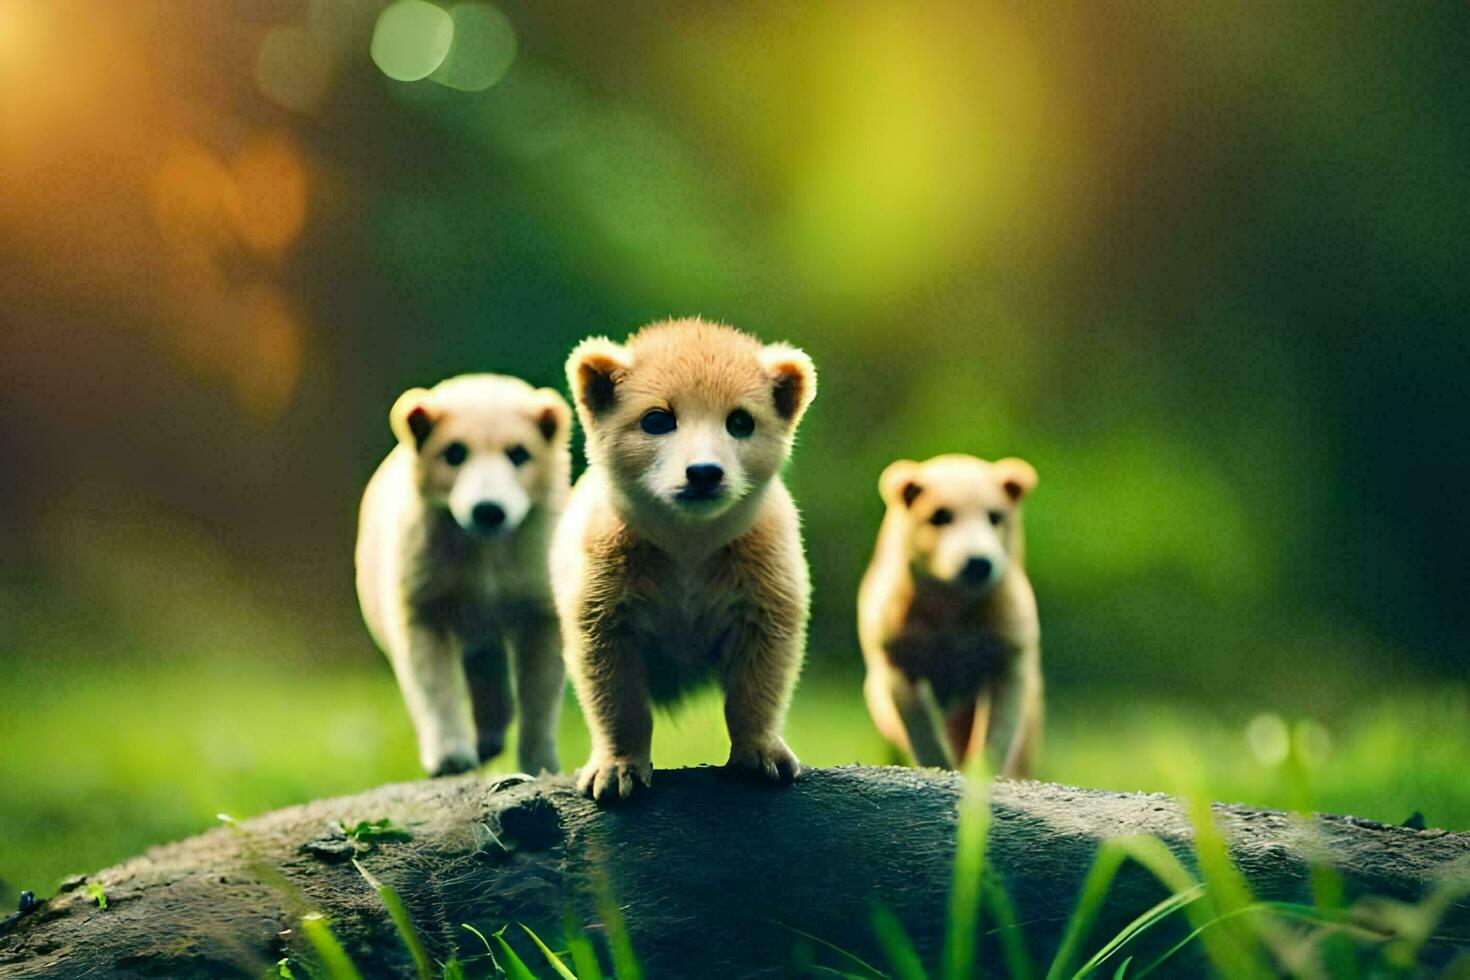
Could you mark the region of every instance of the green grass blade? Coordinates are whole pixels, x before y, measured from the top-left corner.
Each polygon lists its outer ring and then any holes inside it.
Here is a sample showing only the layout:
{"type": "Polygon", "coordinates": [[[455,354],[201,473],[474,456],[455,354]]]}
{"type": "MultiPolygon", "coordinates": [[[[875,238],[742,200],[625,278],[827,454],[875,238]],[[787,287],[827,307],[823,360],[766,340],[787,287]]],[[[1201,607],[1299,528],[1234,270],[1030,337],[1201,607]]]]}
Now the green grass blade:
{"type": "Polygon", "coordinates": [[[482,932],[472,925],[467,923],[461,923],[461,927],[475,935],[481,941],[485,948],[487,954],[490,954],[493,958],[493,951],[490,942],[482,932]]]}
{"type": "Polygon", "coordinates": [[[1113,980],[1124,980],[1128,969],[1134,959],[1131,955],[1122,961],[1113,976],[1113,980]]]}
{"type": "Polygon", "coordinates": [[[1401,936],[1389,945],[1388,954],[1391,963],[1405,970],[1417,963],[1420,950],[1431,937],[1451,907],[1460,902],[1470,893],[1470,859],[1460,859],[1444,873],[1440,882],[1418,903],[1410,908],[1409,913],[1400,924],[1401,936]]]}
{"type": "Polygon", "coordinates": [[[1196,793],[1189,797],[1188,810],[1194,832],[1196,857],[1201,877],[1208,887],[1216,915],[1226,919],[1226,927],[1211,931],[1204,946],[1207,954],[1216,968],[1229,977],[1262,977],[1275,975],[1267,955],[1273,941],[1285,938],[1270,927],[1275,923],[1264,922],[1259,930],[1251,918],[1231,916],[1230,913],[1250,907],[1254,902],[1248,883],[1232,861],[1226,843],[1215,822],[1213,810],[1206,796],[1196,793]]]}
{"type": "Polygon", "coordinates": [[[958,810],[956,855],[946,922],[946,933],[942,957],[943,975],[947,980],[968,980],[975,972],[976,943],[981,923],[981,887],[990,817],[989,796],[989,774],[984,770],[984,759],[977,754],[967,765],[964,774],[964,788],[958,810]]]}
{"type": "Polygon", "coordinates": [[[1002,883],[991,876],[984,879],[982,895],[990,912],[997,924],[995,931],[999,939],[1008,977],[1014,980],[1031,980],[1035,972],[1029,951],[1026,946],[1024,933],[1019,926],[1013,905],[1002,883]]]}
{"type": "Polygon", "coordinates": [[[1157,838],[1144,835],[1117,838],[1116,842],[1126,856],[1141,865],[1152,874],[1173,893],[1187,891],[1196,887],[1199,883],[1167,846],[1157,838]]]}
{"type": "Polygon", "coordinates": [[[419,980],[433,980],[432,963],[422,943],[418,933],[399,894],[390,886],[376,878],[357,860],[353,858],[353,863],[366,882],[374,889],[389,912],[390,918],[413,959],[419,980]]]}
{"type": "Polygon", "coordinates": [[[451,958],[443,967],[441,980],[466,980],[466,975],[464,967],[461,961],[457,958],[451,958]]]}
{"type": "Polygon", "coordinates": [[[873,929],[897,980],[927,980],[927,975],[922,963],[905,929],[895,913],[885,903],[873,902],[870,915],[873,929]]]}
{"type": "Polygon", "coordinates": [[[362,980],[361,975],[331,930],[326,918],[319,913],[312,913],[301,918],[302,929],[316,951],[330,980],[362,980]]]}
{"type": "MultiPolygon", "coordinates": [[[[1139,836],[1119,840],[1129,857],[1141,865],[1174,893],[1183,892],[1195,886],[1195,878],[1158,838],[1139,836]]],[[[1213,930],[1200,932],[1207,958],[1222,975],[1234,978],[1259,976],[1264,968],[1257,947],[1242,943],[1236,934],[1223,939],[1213,930]]],[[[1206,892],[1202,899],[1185,907],[1185,915],[1197,930],[1219,916],[1220,908],[1214,898],[1212,884],[1206,880],[1206,892]]],[[[1209,839],[1219,841],[1218,853],[1224,854],[1223,845],[1211,822],[1205,834],[1207,850],[1210,846],[1209,839]]]]}
{"type": "Polygon", "coordinates": [[[501,967],[511,980],[536,980],[535,975],[510,945],[503,935],[504,928],[491,934],[500,949],[503,960],[501,967]]]}
{"type": "Polygon", "coordinates": [[[1390,940],[1392,936],[1367,929],[1354,923],[1346,910],[1325,910],[1311,906],[1275,901],[1258,901],[1249,906],[1216,916],[1202,923],[1135,975],[1135,980],[1142,980],[1208,930],[1227,920],[1265,913],[1274,914],[1319,926],[1325,931],[1343,934],[1362,942],[1381,944],[1390,940]]]}
{"type": "Polygon", "coordinates": [[[522,929],[532,940],[552,968],[566,980],[579,980],[576,976],[571,972],[559,956],[548,947],[535,932],[522,923],[518,923],[522,929]]]}
{"type": "Polygon", "coordinates": [[[1086,976],[1111,957],[1129,942],[1176,911],[1187,906],[1204,896],[1205,885],[1199,884],[1188,890],[1168,896],[1134,919],[1098,950],[1074,975],[1079,978],[1086,976]]]}
{"type": "Polygon", "coordinates": [[[1072,913],[1060,944],[1046,975],[1046,980],[1058,980],[1069,975],[1071,964],[1077,957],[1100,912],[1107,893],[1118,871],[1128,856],[1123,848],[1114,841],[1108,839],[1100,845],[1084,883],[1077,903],[1072,913]]]}
{"type": "Polygon", "coordinates": [[[569,907],[564,918],[564,936],[579,980],[603,980],[602,970],[593,945],[579,925],[569,907]]]}
{"type": "MultiPolygon", "coordinates": [[[[1196,906],[1205,896],[1204,889],[1160,840],[1146,835],[1110,839],[1101,845],[1086,879],[1078,902],[1047,976],[1049,980],[1070,976],[1081,976],[1097,967],[1125,943],[1180,907],[1191,915],[1196,906]],[[1140,864],[1170,890],[1171,895],[1134,920],[1106,944],[1073,975],[1071,966],[1097,919],[1113,882],[1124,861],[1130,859],[1140,864]]],[[[1199,926],[1210,917],[1207,911],[1191,919],[1192,925],[1199,926]]]]}
{"type": "Polygon", "coordinates": [[[614,975],[621,980],[641,980],[641,968],[636,958],[621,910],[605,889],[599,902],[599,911],[602,918],[613,963],[614,975]]]}
{"type": "Polygon", "coordinates": [[[883,978],[885,974],[872,965],[855,954],[831,942],[799,929],[773,920],[773,924],[794,934],[826,948],[832,951],[861,969],[868,977],[883,978]]]}
{"type": "Polygon", "coordinates": [[[1192,942],[1207,928],[1216,920],[1210,922],[1193,929],[1182,939],[1168,949],[1142,970],[1136,974],[1134,980],[1142,980],[1192,942]]]}

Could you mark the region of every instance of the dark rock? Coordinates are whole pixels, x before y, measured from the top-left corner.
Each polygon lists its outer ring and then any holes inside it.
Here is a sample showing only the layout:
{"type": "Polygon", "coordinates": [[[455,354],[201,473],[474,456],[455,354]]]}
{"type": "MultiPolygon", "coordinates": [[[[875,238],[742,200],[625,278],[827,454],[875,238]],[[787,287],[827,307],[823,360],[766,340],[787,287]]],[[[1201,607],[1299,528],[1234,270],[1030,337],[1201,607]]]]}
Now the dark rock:
{"type": "MultiPolygon", "coordinates": [[[[0,929],[0,971],[13,978],[116,974],[122,961],[137,975],[265,974],[282,957],[282,933],[292,955],[306,955],[299,917],[307,910],[321,912],[365,976],[412,975],[413,966],[382,901],[345,859],[351,843],[320,830],[363,813],[390,815],[397,826],[414,826],[413,839],[372,853],[371,872],[400,894],[431,957],[444,961],[464,950],[463,921],[487,933],[508,924],[525,923],[555,947],[567,914],[602,942],[600,898],[615,900],[647,977],[789,975],[803,932],[877,964],[887,962],[869,924],[874,900],[893,910],[925,963],[934,966],[943,943],[962,781],[953,773],[857,766],[810,770],[791,787],[769,787],[721,777],[717,768],[657,772],[652,787],[624,805],[601,808],[577,793],[566,778],[523,780],[489,789],[473,775],[389,786],[356,797],[310,802],[160,848],[95,876],[111,894],[128,896],[98,916],[83,893],[67,893],[0,929]]],[[[1080,790],[1040,783],[999,781],[992,788],[986,871],[1008,894],[1034,962],[1048,963],[1102,841],[1122,835],[1153,834],[1192,868],[1192,828],[1184,808],[1165,797],[1080,790]]],[[[1349,901],[1365,895],[1415,902],[1470,860],[1470,834],[1424,832],[1341,817],[1295,817],[1238,806],[1216,806],[1217,824],[1245,881],[1261,899],[1311,902],[1310,861],[1325,862],[1341,876],[1349,901]]],[[[1116,879],[1088,939],[1088,953],[1165,895],[1156,879],[1129,864],[1116,879]]],[[[1422,956],[1432,971],[1470,946],[1470,905],[1451,905],[1422,956]]],[[[1141,960],[1181,938],[1188,926],[1173,916],[1135,944],[1141,960]]],[[[1196,943],[1172,960],[1180,976],[1204,973],[1196,943]]],[[[1002,964],[994,931],[977,935],[982,964],[1002,964]]]]}

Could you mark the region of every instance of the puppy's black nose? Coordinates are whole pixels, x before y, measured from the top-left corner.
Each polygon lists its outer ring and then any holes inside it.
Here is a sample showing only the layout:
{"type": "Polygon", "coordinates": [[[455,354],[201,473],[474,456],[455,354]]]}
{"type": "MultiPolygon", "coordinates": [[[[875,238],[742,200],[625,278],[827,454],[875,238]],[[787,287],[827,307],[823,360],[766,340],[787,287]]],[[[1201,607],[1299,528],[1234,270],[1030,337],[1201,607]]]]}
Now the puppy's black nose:
{"type": "Polygon", "coordinates": [[[993,569],[993,564],[990,559],[982,557],[970,557],[961,570],[961,577],[966,584],[973,586],[985,583],[991,576],[993,569]]]}
{"type": "Polygon", "coordinates": [[[474,506],[471,516],[477,528],[484,530],[493,530],[502,525],[505,519],[505,512],[499,505],[492,502],[480,502],[474,506]]]}
{"type": "Polygon", "coordinates": [[[703,463],[686,466],[686,479],[690,488],[700,490],[714,489],[723,479],[723,468],[716,464],[703,463]]]}

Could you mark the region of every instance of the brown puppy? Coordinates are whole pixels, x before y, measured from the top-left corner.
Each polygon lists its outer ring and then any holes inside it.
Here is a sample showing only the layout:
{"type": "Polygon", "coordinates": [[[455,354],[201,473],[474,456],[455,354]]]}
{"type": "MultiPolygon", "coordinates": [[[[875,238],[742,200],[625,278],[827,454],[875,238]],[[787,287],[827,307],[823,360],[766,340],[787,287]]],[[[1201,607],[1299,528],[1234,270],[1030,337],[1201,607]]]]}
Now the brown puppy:
{"type": "Polygon", "coordinates": [[[552,575],[568,666],[592,735],[591,757],[578,774],[579,790],[599,800],[616,800],[651,782],[652,704],[669,704],[702,680],[715,679],[723,686],[731,749],[728,765],[774,781],[796,777],[800,764],[782,739],[783,721],[804,654],[810,587],[796,509],[777,472],[789,453],[797,423],[815,393],[815,371],[805,353],[784,345],[766,345],[730,327],[687,318],[646,326],[622,345],[598,337],[581,342],[566,363],[569,382],[587,438],[588,469],[578,481],[552,544],[552,575]]]}
{"type": "Polygon", "coordinates": [[[874,556],[858,593],[859,630],[868,672],[864,691],[875,725],[893,744],[909,750],[919,765],[952,768],[977,751],[991,754],[991,770],[1015,778],[1029,774],[1040,736],[1042,705],[1038,620],[1034,594],[1024,569],[1020,501],[1037,484],[1035,471],[1027,462],[1011,458],[992,463],[964,455],[944,455],[919,464],[908,460],[891,463],[880,478],[880,491],[888,506],[874,556]]]}

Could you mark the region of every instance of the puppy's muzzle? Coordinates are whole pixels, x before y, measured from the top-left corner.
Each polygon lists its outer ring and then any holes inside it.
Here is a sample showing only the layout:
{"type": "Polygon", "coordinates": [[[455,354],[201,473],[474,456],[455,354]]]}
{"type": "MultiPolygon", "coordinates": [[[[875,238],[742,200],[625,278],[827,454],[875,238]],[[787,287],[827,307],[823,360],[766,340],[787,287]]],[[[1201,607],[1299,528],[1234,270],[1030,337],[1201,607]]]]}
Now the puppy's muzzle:
{"type": "Polygon", "coordinates": [[[724,494],[724,469],[717,464],[702,463],[686,466],[686,484],[678,493],[678,498],[682,501],[707,501],[719,499],[724,494]]]}
{"type": "Polygon", "coordinates": [[[472,508],[471,516],[475,530],[483,534],[489,534],[498,532],[504,524],[506,519],[506,512],[500,505],[492,501],[481,501],[472,508]]]}
{"type": "Polygon", "coordinates": [[[990,559],[979,556],[972,556],[966,561],[959,574],[959,578],[966,586],[977,588],[988,583],[994,573],[994,564],[990,559]]]}

